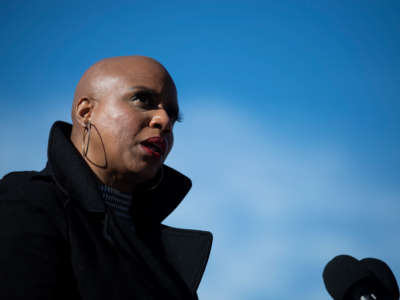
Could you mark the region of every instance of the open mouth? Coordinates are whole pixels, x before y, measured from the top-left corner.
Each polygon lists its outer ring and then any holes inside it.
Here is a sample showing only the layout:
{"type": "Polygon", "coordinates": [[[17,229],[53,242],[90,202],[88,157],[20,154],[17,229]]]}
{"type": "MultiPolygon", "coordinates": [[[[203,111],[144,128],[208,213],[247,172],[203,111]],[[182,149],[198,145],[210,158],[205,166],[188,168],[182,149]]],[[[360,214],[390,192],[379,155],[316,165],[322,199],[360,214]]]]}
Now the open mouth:
{"type": "Polygon", "coordinates": [[[164,155],[166,151],[166,143],[164,139],[160,137],[151,137],[151,138],[144,140],[146,141],[141,142],[141,144],[146,151],[150,154],[157,157],[164,156],[164,155]]]}

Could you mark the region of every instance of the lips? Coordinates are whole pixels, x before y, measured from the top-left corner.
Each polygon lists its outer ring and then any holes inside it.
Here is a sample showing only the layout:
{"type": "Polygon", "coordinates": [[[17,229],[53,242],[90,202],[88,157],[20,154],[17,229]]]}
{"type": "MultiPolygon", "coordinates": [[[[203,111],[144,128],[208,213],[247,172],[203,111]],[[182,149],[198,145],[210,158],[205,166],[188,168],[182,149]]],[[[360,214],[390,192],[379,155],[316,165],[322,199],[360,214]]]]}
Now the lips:
{"type": "Polygon", "coordinates": [[[141,142],[141,144],[146,152],[151,155],[155,157],[160,157],[165,155],[167,148],[167,143],[165,139],[161,137],[151,137],[141,142]]]}

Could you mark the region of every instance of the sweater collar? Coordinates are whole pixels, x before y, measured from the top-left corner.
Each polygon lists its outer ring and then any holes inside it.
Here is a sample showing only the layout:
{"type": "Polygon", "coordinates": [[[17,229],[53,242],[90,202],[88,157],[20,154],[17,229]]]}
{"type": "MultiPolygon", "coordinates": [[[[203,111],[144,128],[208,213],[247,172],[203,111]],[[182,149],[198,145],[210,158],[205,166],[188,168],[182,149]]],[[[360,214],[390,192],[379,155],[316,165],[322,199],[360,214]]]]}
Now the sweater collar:
{"type": "MultiPolygon", "coordinates": [[[[46,168],[42,171],[42,175],[48,175],[52,176],[56,183],[68,197],[72,201],[77,202],[80,207],[90,212],[105,212],[105,206],[98,188],[98,179],[88,166],[81,155],[70,141],[70,136],[72,128],[70,124],[61,121],[57,121],[53,125],[50,132],[48,151],[48,162],[46,168]]],[[[176,208],[183,199],[191,187],[191,180],[187,177],[173,169],[163,164],[164,172],[164,176],[162,182],[153,190],[147,191],[139,191],[134,193],[133,209],[134,219],[142,223],[154,223],[159,224],[176,208]]]]}

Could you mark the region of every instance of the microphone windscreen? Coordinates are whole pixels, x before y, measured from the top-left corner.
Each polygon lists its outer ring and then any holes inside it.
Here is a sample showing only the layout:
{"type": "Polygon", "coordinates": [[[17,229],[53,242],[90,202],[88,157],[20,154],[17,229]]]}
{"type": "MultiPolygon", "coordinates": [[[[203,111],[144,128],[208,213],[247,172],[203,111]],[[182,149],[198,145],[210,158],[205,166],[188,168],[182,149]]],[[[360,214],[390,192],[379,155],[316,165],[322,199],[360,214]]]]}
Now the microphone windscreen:
{"type": "Polygon", "coordinates": [[[330,295],[336,300],[343,300],[347,293],[356,283],[360,281],[369,279],[371,276],[369,272],[362,266],[358,260],[351,256],[345,255],[340,255],[333,258],[325,267],[323,273],[323,278],[325,286],[330,295]]]}
{"type": "Polygon", "coordinates": [[[394,275],[388,265],[384,262],[378,259],[374,258],[365,258],[361,260],[360,259],[360,263],[378,279],[384,289],[388,299],[393,300],[399,300],[399,288],[396,280],[394,275]]]}

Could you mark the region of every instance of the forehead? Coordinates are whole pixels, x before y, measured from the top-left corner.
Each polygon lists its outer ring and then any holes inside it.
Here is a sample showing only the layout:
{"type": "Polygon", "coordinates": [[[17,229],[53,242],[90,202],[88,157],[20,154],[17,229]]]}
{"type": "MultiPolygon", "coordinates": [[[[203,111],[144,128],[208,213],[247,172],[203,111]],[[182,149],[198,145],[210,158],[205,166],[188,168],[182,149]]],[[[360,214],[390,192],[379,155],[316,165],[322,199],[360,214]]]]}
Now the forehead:
{"type": "Polygon", "coordinates": [[[156,71],[146,70],[128,70],[118,76],[121,81],[126,85],[132,87],[144,87],[153,90],[158,93],[162,94],[163,93],[170,93],[175,87],[170,77],[166,73],[155,70],[156,71]]]}
{"type": "Polygon", "coordinates": [[[166,94],[169,96],[176,94],[176,90],[175,85],[172,79],[166,70],[160,65],[151,61],[140,61],[140,62],[121,64],[116,69],[114,73],[119,80],[126,86],[131,88],[138,87],[143,87],[154,91],[160,94],[166,94]]]}
{"type": "Polygon", "coordinates": [[[98,69],[99,71],[94,81],[95,88],[98,95],[106,95],[124,93],[129,90],[142,89],[146,89],[158,94],[173,101],[176,101],[176,88],[174,83],[168,72],[158,63],[151,61],[123,61],[110,64],[105,64],[98,69]]]}

